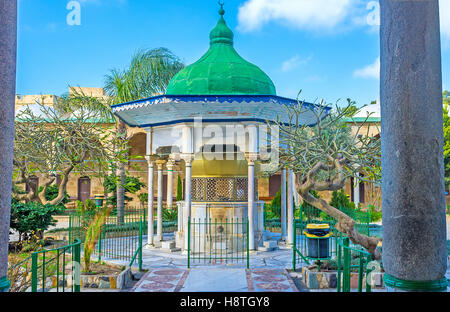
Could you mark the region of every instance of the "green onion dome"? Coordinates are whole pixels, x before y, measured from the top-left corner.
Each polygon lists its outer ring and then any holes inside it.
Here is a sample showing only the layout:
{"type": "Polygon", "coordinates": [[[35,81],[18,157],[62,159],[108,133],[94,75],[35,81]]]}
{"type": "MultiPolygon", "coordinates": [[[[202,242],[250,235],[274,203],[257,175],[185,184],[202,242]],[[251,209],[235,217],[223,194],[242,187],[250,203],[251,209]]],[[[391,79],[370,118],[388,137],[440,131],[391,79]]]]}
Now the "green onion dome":
{"type": "Polygon", "coordinates": [[[219,12],[221,16],[216,26],[210,33],[210,48],[203,57],[193,64],[185,68],[173,77],[167,89],[166,95],[276,95],[276,89],[271,79],[258,67],[243,59],[236,51],[233,46],[234,35],[231,29],[227,25],[223,17],[225,12],[222,8],[219,12]]]}

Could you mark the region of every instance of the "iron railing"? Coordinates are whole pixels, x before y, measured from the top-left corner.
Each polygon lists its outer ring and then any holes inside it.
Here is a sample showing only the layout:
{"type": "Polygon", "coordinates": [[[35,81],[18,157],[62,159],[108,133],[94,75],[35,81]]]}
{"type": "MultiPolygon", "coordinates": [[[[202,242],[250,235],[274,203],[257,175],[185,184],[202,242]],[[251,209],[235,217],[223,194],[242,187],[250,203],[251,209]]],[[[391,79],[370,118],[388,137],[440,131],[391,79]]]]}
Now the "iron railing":
{"type": "Polygon", "coordinates": [[[188,268],[190,268],[192,263],[199,263],[215,265],[224,264],[245,263],[247,268],[250,268],[249,249],[249,238],[248,234],[249,224],[248,220],[235,218],[227,219],[188,219],[188,268]]]}
{"type": "Polygon", "coordinates": [[[338,240],[337,263],[337,292],[351,292],[351,284],[352,272],[358,274],[358,282],[357,291],[362,292],[364,287],[366,292],[371,292],[371,274],[372,266],[367,266],[372,260],[372,255],[360,247],[354,246],[350,246],[350,241],[348,237],[340,237],[338,240]],[[365,277],[365,283],[363,282],[365,277]]]}
{"type": "Polygon", "coordinates": [[[71,292],[80,292],[81,280],[80,282],[81,266],[80,259],[81,243],[80,239],[75,241],[75,242],[69,245],[50,250],[46,250],[35,252],[31,255],[31,292],[38,292],[38,285],[41,284],[40,292],[46,292],[48,288],[56,288],[57,292],[69,290],[68,283],[70,283],[70,288],[71,292]],[[68,275],[71,278],[68,280],[68,275]]]}

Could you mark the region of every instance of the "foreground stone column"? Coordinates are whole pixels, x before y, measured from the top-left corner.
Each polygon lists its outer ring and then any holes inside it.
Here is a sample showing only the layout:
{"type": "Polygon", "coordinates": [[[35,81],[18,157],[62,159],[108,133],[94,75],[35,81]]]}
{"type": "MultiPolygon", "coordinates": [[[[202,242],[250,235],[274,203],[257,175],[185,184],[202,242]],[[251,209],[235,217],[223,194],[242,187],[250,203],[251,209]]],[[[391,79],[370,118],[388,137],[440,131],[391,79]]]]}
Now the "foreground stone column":
{"type": "Polygon", "coordinates": [[[170,209],[174,208],[173,207],[173,172],[174,162],[171,160],[169,160],[166,165],[168,174],[167,175],[167,201],[166,199],[167,207],[170,209]]]}
{"type": "Polygon", "coordinates": [[[154,246],[154,213],[153,209],[154,195],[154,163],[151,157],[152,156],[146,156],[146,158],[148,162],[148,246],[150,247],[154,246]]]}
{"type": "Polygon", "coordinates": [[[385,284],[392,290],[418,291],[446,289],[447,282],[444,277],[447,265],[445,202],[444,191],[443,140],[443,119],[441,55],[438,0],[414,1],[381,0],[381,108],[382,164],[383,250],[383,265],[385,272],[385,284]]]}
{"type": "Polygon", "coordinates": [[[163,207],[163,169],[164,161],[160,160],[156,162],[157,166],[157,241],[162,241],[163,239],[162,227],[163,219],[162,221],[163,207]]]}
{"type": "Polygon", "coordinates": [[[254,220],[255,220],[254,216],[255,210],[255,163],[257,159],[257,155],[253,153],[249,153],[247,156],[248,166],[248,218],[249,224],[248,231],[247,235],[249,236],[249,250],[255,250],[255,224],[254,220]]]}
{"type": "Polygon", "coordinates": [[[0,181],[0,292],[7,292],[11,284],[7,279],[9,233],[12,180],[12,166],[14,134],[14,107],[16,72],[16,55],[17,21],[17,4],[16,0],[0,0],[0,128],[2,132],[0,139],[0,149],[1,153],[0,162],[0,172],[1,176],[0,181]]]}
{"type": "Polygon", "coordinates": [[[191,216],[191,191],[192,169],[192,163],[194,160],[194,154],[185,154],[181,157],[185,162],[185,211],[183,216],[184,218],[184,236],[185,240],[184,249],[186,253],[188,249],[188,221],[191,216]]]}
{"type": "Polygon", "coordinates": [[[284,167],[281,171],[281,222],[281,237],[286,240],[287,230],[287,226],[286,214],[287,210],[286,201],[286,170],[284,167]]]}
{"type": "Polygon", "coordinates": [[[294,237],[294,229],[293,225],[294,221],[294,214],[293,193],[293,173],[291,169],[287,169],[287,213],[288,233],[287,244],[289,245],[293,245],[294,237]]]}

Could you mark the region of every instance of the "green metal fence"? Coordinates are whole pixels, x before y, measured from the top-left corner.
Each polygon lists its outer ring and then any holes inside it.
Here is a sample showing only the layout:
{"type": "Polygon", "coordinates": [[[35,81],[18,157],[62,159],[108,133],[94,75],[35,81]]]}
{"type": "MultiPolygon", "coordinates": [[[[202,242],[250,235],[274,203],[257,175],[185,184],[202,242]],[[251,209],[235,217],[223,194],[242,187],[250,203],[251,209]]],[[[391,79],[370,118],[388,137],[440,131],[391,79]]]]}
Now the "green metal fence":
{"type": "Polygon", "coordinates": [[[188,219],[188,269],[194,263],[199,263],[215,265],[222,264],[245,263],[247,268],[249,268],[249,239],[248,234],[249,222],[245,219],[194,219],[188,219]]]}
{"type": "MultiPolygon", "coordinates": [[[[95,249],[94,255],[100,262],[102,258],[124,260],[128,261],[132,260],[136,253],[142,247],[142,237],[145,233],[146,225],[142,215],[138,214],[125,214],[123,222],[115,216],[108,217],[104,225],[95,249]]],[[[86,232],[90,221],[90,217],[80,214],[72,214],[69,218],[69,242],[78,239],[84,244],[86,232]]]]}
{"type": "Polygon", "coordinates": [[[366,292],[371,292],[371,276],[370,274],[372,267],[367,265],[372,261],[372,255],[358,246],[351,246],[348,236],[343,238],[338,238],[337,265],[337,292],[351,292],[351,282],[352,274],[357,274],[358,280],[357,291],[362,292],[364,288],[366,292]]]}
{"type": "Polygon", "coordinates": [[[71,292],[80,292],[80,276],[81,272],[80,263],[81,240],[76,240],[75,242],[69,245],[50,250],[45,250],[33,253],[31,256],[31,292],[38,292],[38,285],[42,285],[39,291],[44,292],[49,288],[53,288],[55,286],[57,292],[64,292],[70,289],[71,292]],[[69,281],[71,287],[67,287],[69,281]],[[50,278],[50,285],[48,279],[48,278],[50,278]]]}
{"type": "Polygon", "coordinates": [[[32,253],[29,257],[23,259],[8,268],[8,277],[12,283],[10,291],[19,292],[24,292],[28,291],[35,292],[46,292],[54,288],[58,292],[80,292],[80,259],[81,241],[77,239],[74,243],[67,245],[47,250],[43,250],[32,253]]]}
{"type": "MultiPolygon", "coordinates": [[[[338,249],[338,241],[340,234],[335,228],[337,220],[321,211],[321,210],[308,205],[304,205],[299,207],[299,218],[294,221],[293,266],[294,270],[298,269],[296,265],[303,262],[309,264],[314,261],[318,261],[319,267],[320,270],[320,261],[330,260],[331,259],[336,258],[338,249]],[[309,243],[316,243],[318,249],[320,244],[327,244],[327,257],[317,258],[310,257],[308,254],[308,240],[304,233],[308,224],[327,224],[329,225],[332,236],[322,243],[320,239],[315,240],[309,240],[309,243]]],[[[341,208],[341,210],[356,221],[355,228],[361,233],[370,236],[370,213],[368,212],[358,211],[349,209],[341,208]]]]}

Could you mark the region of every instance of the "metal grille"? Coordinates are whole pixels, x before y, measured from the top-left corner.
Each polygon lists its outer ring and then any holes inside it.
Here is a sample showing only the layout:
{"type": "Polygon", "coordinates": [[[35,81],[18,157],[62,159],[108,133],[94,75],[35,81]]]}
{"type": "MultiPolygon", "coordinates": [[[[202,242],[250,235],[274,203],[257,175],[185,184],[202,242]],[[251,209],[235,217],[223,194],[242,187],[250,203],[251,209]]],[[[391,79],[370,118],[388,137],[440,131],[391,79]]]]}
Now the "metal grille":
{"type": "MultiPolygon", "coordinates": [[[[248,178],[244,177],[209,177],[207,178],[192,178],[192,188],[191,192],[193,201],[210,202],[226,202],[231,201],[236,202],[247,201],[248,197],[248,178]]],[[[256,179],[255,180],[255,188],[257,188],[256,179]]],[[[254,194],[257,194],[256,189],[254,194]]]]}
{"type": "Polygon", "coordinates": [[[236,178],[236,200],[239,201],[246,201],[248,198],[248,179],[246,178],[236,178]]]}
{"type": "Polygon", "coordinates": [[[192,181],[191,192],[192,200],[197,201],[205,201],[205,197],[206,193],[205,194],[206,184],[206,180],[203,178],[193,178],[192,181]]]}

